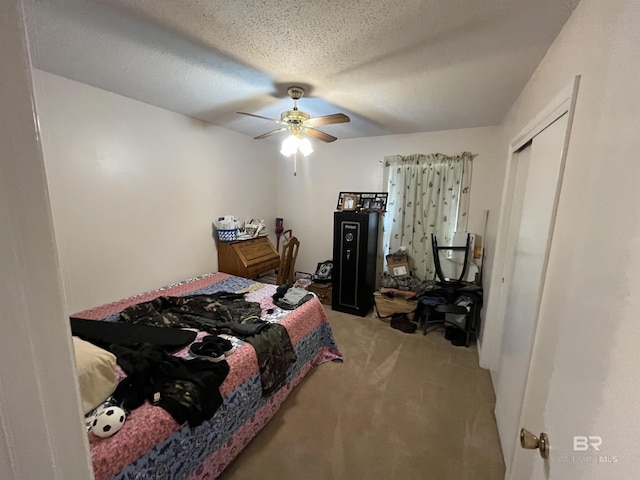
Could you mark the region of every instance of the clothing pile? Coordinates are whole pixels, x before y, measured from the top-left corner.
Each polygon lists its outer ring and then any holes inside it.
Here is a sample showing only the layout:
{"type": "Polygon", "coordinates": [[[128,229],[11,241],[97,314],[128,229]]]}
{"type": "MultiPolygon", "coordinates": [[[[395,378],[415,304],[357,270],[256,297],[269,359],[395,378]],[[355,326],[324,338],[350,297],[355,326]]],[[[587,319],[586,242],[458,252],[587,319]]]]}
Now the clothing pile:
{"type": "Polygon", "coordinates": [[[179,297],[158,297],[150,301],[131,306],[121,312],[119,321],[148,326],[194,328],[214,334],[226,333],[239,337],[254,347],[258,359],[264,395],[269,395],[275,392],[285,383],[288,367],[295,362],[297,358],[285,327],[279,324],[261,320],[261,308],[259,303],[246,301],[243,294],[224,292],[218,292],[213,294],[190,295],[179,297]]]}
{"type": "Polygon", "coordinates": [[[163,408],[180,424],[188,422],[191,427],[199,426],[204,420],[210,419],[222,404],[222,397],[219,390],[229,371],[229,366],[227,362],[214,363],[204,359],[196,358],[188,360],[173,356],[159,347],[148,344],[142,344],[135,347],[112,345],[111,350],[116,356],[118,364],[128,376],[120,382],[113,395],[118,404],[127,410],[132,410],[142,405],[145,400],[163,408]]]}
{"type": "Polygon", "coordinates": [[[290,287],[285,284],[278,286],[275,294],[272,297],[274,304],[285,310],[292,310],[300,306],[315,297],[314,295],[304,288],[295,287],[290,287]]]}

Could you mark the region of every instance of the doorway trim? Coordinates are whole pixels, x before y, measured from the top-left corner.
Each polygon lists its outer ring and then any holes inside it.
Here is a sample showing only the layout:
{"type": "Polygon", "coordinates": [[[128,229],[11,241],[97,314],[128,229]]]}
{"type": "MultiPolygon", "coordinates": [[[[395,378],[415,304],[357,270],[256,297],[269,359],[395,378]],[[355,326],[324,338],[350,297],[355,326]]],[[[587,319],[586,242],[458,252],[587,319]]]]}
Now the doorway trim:
{"type": "MultiPolygon", "coordinates": [[[[508,260],[505,253],[508,242],[509,224],[515,181],[514,159],[520,149],[538,134],[563,115],[568,112],[568,124],[562,156],[559,178],[560,182],[563,176],[569,138],[574,115],[579,84],[581,76],[577,74],[571,82],[556,95],[549,104],[536,115],[510,142],[508,147],[504,181],[502,191],[501,204],[496,237],[494,264],[490,282],[491,288],[487,304],[483,334],[482,348],[479,352],[479,362],[481,367],[491,371],[493,381],[496,382],[495,373],[498,369],[502,346],[502,337],[506,307],[507,295],[509,285],[504,283],[508,260]]],[[[553,208],[553,218],[555,218],[557,207],[557,198],[553,208]]],[[[549,242],[553,231],[553,227],[550,232],[549,242]]]]}

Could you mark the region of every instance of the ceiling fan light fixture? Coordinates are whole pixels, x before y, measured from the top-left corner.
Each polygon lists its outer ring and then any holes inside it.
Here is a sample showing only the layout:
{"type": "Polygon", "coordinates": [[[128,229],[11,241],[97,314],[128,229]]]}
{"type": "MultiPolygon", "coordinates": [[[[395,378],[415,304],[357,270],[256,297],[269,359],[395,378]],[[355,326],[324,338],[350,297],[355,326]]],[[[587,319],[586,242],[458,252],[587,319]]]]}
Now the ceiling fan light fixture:
{"type": "Polygon", "coordinates": [[[312,146],[309,140],[300,136],[291,134],[283,141],[280,152],[283,156],[289,157],[299,151],[306,157],[313,152],[312,146]]]}
{"type": "Polygon", "coordinates": [[[298,150],[306,157],[313,152],[313,150],[312,146],[310,142],[307,138],[303,138],[299,140],[298,150]]]}
{"type": "Polygon", "coordinates": [[[288,93],[294,103],[293,110],[287,110],[281,113],[280,119],[271,118],[251,113],[241,112],[236,113],[274,122],[282,127],[259,135],[253,139],[263,139],[287,130],[291,134],[283,141],[280,152],[284,156],[289,157],[300,152],[306,157],[313,152],[312,144],[304,135],[308,135],[323,142],[329,143],[338,139],[334,136],[317,129],[319,126],[350,122],[350,118],[342,113],[337,113],[311,118],[309,114],[298,109],[297,102],[304,94],[304,88],[296,86],[288,88],[288,93]]]}
{"type": "Polygon", "coordinates": [[[283,141],[280,152],[283,156],[289,157],[294,154],[295,154],[298,149],[299,143],[299,139],[294,134],[290,135],[283,141]]]}

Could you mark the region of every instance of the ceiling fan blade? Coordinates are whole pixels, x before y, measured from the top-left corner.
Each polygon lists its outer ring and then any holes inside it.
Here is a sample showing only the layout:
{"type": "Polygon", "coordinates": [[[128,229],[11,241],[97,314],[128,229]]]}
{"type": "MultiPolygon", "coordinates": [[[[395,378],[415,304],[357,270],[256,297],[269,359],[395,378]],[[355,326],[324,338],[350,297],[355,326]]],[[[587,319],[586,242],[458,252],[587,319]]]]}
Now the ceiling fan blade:
{"type": "Polygon", "coordinates": [[[263,134],[258,136],[254,137],[254,139],[263,139],[275,134],[288,130],[288,128],[286,127],[282,127],[284,128],[277,129],[263,134]]]}
{"type": "Polygon", "coordinates": [[[236,113],[262,119],[278,123],[285,123],[280,120],[262,116],[250,113],[242,112],[236,112],[236,113]]]}
{"type": "Polygon", "coordinates": [[[314,128],[310,128],[305,131],[306,134],[328,143],[337,140],[337,137],[335,137],[326,133],[321,131],[314,128]]]}
{"type": "Polygon", "coordinates": [[[307,125],[312,126],[317,126],[333,124],[350,122],[350,118],[346,115],[341,113],[334,114],[307,119],[304,123],[307,125]]]}

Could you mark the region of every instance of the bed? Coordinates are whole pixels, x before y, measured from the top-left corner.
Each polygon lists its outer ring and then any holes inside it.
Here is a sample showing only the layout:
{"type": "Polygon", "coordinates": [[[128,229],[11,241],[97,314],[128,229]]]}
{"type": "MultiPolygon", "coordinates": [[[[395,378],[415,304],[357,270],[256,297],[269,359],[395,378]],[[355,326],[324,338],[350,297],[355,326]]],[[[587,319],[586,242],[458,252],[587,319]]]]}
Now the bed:
{"type": "MultiPolygon", "coordinates": [[[[216,273],[194,278],[117,302],[77,313],[74,317],[93,320],[114,321],[124,308],[162,296],[181,296],[195,294],[211,294],[224,291],[246,293],[245,300],[259,303],[265,318],[270,322],[278,322],[286,328],[298,359],[288,369],[285,385],[272,395],[264,396],[255,352],[252,346],[236,338],[229,337],[237,346],[236,351],[227,358],[230,371],[219,389],[224,401],[210,420],[197,427],[181,426],[164,410],[147,402],[130,413],[120,432],[106,439],[89,434],[90,451],[96,480],[119,479],[215,479],[276,413],[289,394],[312,368],[328,361],[341,361],[342,357],[336,346],[326,314],[319,300],[314,298],[294,310],[288,311],[274,307],[272,297],[277,287],[222,273],[216,273]]],[[[188,346],[175,353],[179,357],[190,358],[188,346]]],[[[198,332],[195,341],[200,341],[207,332],[198,332]]]]}

